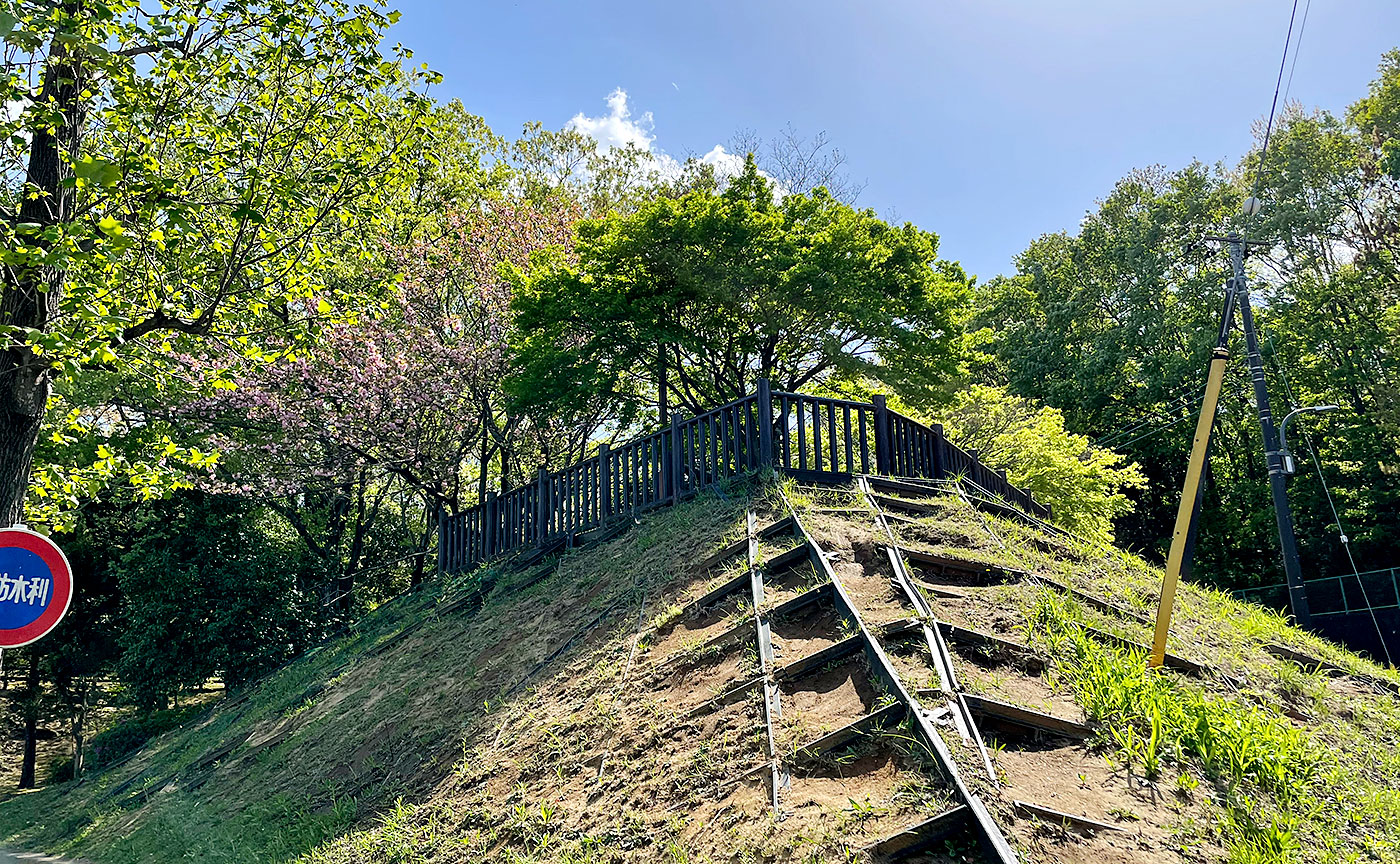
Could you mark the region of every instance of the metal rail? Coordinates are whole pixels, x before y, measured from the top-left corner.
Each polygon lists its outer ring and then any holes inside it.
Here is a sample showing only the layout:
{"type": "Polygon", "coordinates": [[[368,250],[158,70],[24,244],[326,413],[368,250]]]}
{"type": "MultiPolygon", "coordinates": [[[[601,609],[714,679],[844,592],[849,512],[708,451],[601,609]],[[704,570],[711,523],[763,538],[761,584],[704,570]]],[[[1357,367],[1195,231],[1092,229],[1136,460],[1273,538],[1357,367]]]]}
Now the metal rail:
{"type": "Polygon", "coordinates": [[[784,494],[784,502],[793,519],[796,529],[808,544],[813,561],[826,576],[832,587],[839,611],[854,624],[865,648],[872,672],[904,708],[916,735],[924,740],[941,772],[953,788],[955,797],[967,807],[983,845],[1001,864],[1015,864],[1019,859],[979,796],[967,786],[951,750],[931,720],[931,713],[903,683],[885,651],[864,621],[857,607],[832,567],[827,556],[804,526],[796,510],[784,494]]]}

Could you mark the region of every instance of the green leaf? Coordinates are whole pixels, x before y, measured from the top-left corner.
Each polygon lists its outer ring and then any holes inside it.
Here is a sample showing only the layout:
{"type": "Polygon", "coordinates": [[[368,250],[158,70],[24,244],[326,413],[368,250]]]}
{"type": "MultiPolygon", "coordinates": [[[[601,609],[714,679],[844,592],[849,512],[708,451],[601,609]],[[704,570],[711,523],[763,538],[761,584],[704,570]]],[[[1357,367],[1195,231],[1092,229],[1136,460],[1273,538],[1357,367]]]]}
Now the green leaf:
{"type": "Polygon", "coordinates": [[[76,178],[92,185],[104,186],[113,186],[121,177],[121,169],[115,164],[99,157],[85,156],[73,165],[76,178]]]}

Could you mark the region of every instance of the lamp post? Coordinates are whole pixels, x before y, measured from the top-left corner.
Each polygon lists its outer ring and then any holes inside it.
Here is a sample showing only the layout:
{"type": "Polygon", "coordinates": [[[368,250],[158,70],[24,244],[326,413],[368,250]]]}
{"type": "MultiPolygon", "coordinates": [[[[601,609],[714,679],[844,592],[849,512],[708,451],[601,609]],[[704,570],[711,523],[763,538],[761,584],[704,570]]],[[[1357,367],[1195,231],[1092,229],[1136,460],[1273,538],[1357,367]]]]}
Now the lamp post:
{"type": "Polygon", "coordinates": [[[1299,414],[1306,413],[1318,413],[1339,409],[1337,405],[1321,405],[1296,408],[1284,417],[1280,425],[1279,435],[1280,441],[1280,453],[1282,457],[1284,474],[1291,475],[1296,473],[1295,461],[1288,447],[1286,436],[1289,421],[1299,414]]]}

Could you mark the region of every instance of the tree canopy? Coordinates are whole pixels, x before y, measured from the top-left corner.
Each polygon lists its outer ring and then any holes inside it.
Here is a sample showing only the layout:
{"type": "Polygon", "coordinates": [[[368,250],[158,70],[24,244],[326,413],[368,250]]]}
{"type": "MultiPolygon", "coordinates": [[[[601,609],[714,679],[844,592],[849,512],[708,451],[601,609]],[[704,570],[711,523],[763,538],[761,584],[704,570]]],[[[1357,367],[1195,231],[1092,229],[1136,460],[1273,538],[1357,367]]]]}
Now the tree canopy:
{"type": "Polygon", "coordinates": [[[959,360],[960,312],[969,296],[968,282],[959,265],[937,258],[938,237],[908,224],[897,227],[838,201],[823,189],[777,197],[750,157],[742,174],[721,191],[701,188],[676,197],[659,196],[631,212],[579,223],[575,264],[544,255],[524,274],[513,304],[519,334],[512,392],[524,402],[539,405],[566,403],[585,392],[634,401],[653,397],[696,413],[743,395],[761,377],[788,391],[868,378],[923,404],[945,397],[959,360]]]}

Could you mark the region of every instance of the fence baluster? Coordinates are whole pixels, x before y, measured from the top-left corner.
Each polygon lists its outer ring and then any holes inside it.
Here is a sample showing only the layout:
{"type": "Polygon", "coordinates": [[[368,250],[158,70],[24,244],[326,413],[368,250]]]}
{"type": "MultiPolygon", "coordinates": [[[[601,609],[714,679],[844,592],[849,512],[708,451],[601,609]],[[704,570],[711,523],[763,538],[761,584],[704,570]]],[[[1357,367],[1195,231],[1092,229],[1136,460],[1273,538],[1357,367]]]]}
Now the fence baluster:
{"type": "Polygon", "coordinates": [[[843,419],[845,443],[846,472],[851,473],[855,473],[855,465],[853,455],[853,449],[851,413],[850,405],[847,405],[843,407],[843,419]]]}
{"type": "Polygon", "coordinates": [[[806,429],[804,417],[804,398],[799,396],[794,399],[799,458],[799,470],[807,470],[806,429]]]}

